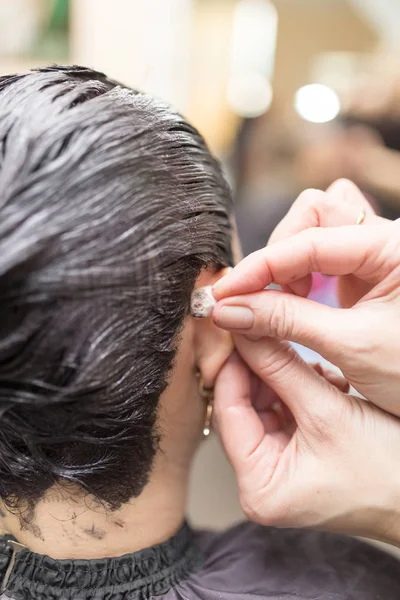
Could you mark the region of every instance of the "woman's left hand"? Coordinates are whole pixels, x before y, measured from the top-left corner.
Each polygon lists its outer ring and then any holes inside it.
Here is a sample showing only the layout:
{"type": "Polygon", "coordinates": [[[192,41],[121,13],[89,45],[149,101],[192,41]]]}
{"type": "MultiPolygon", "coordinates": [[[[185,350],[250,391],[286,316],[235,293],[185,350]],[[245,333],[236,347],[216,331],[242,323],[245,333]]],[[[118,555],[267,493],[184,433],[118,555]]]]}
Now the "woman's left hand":
{"type": "Polygon", "coordinates": [[[400,546],[400,476],[397,462],[400,454],[400,421],[371,404],[340,391],[341,384],[333,380],[334,386],[304,361],[285,343],[267,337],[255,342],[239,334],[234,339],[246,365],[237,353],[231,356],[218,377],[215,398],[215,422],[225,449],[236,474],[243,510],[250,519],[265,525],[289,527],[311,527],[374,538],[400,546]]]}
{"type": "Polygon", "coordinates": [[[392,335],[398,321],[397,293],[391,292],[380,301],[356,303],[391,272],[390,263],[397,273],[398,259],[392,249],[398,246],[398,223],[393,224],[377,217],[358,189],[350,182],[339,182],[326,193],[313,191],[303,193],[274,234],[271,246],[246,259],[226,279],[222,297],[257,293],[224,300],[214,310],[214,319],[219,323],[221,306],[251,307],[260,318],[250,329],[238,330],[236,312],[231,325],[238,353],[231,357],[221,372],[216,384],[215,419],[222,441],[236,474],[244,510],[250,518],[266,525],[315,527],[376,538],[400,545],[400,477],[397,460],[400,450],[400,420],[384,412],[378,405],[399,414],[398,338],[392,335]],[[305,363],[285,341],[284,337],[307,344],[336,361],[350,380],[377,405],[347,395],[305,363]],[[310,289],[310,272],[319,268],[344,276],[340,281],[341,297],[345,306],[355,306],[354,310],[338,311],[303,299],[310,289]],[[266,286],[264,271],[275,274],[277,283],[286,283],[298,297],[273,291],[259,292],[266,286]],[[365,211],[366,226],[343,228],[339,226],[354,224],[361,210],[365,211]],[[362,275],[369,266],[378,282],[362,275]],[[380,276],[377,261],[384,262],[385,272],[380,276]],[[281,402],[278,412],[273,409],[278,398],[281,402]],[[268,337],[283,332],[280,340],[268,337]],[[265,336],[251,340],[248,334],[265,336]],[[371,311],[364,315],[364,305],[371,311]]]}
{"type": "Polygon", "coordinates": [[[338,367],[352,386],[372,403],[400,418],[400,337],[395,334],[400,328],[400,219],[393,222],[368,213],[358,198],[362,196],[354,185],[348,188],[349,199],[337,197],[334,203],[327,193],[310,190],[302,194],[280,226],[280,240],[248,256],[214,286],[213,293],[218,302],[213,311],[214,322],[220,327],[236,334],[270,337],[295,342],[313,350],[338,367]],[[324,273],[339,276],[340,297],[346,309],[331,308],[305,298],[310,287],[312,272],[324,273]],[[291,289],[296,294],[264,289],[272,282],[291,289]],[[366,218],[361,226],[355,224],[361,216],[366,218]],[[293,226],[301,229],[299,234],[290,230],[293,226]]]}

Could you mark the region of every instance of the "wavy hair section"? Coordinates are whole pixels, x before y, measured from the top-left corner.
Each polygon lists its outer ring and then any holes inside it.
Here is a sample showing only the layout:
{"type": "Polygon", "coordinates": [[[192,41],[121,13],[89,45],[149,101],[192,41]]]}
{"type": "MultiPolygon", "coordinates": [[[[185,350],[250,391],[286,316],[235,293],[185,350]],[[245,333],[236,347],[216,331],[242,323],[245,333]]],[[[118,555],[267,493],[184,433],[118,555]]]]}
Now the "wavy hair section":
{"type": "Polygon", "coordinates": [[[22,501],[36,502],[54,482],[64,481],[79,485],[100,500],[115,508],[142,492],[150,472],[160,433],[156,429],[157,407],[174,360],[179,331],[188,312],[190,294],[201,269],[207,266],[221,267],[232,263],[230,216],[232,206],[231,195],[220,168],[197,131],[169,107],[144,94],[124,88],[102,74],[82,67],[51,67],[20,75],[0,78],[0,497],[13,506],[22,501]]]}

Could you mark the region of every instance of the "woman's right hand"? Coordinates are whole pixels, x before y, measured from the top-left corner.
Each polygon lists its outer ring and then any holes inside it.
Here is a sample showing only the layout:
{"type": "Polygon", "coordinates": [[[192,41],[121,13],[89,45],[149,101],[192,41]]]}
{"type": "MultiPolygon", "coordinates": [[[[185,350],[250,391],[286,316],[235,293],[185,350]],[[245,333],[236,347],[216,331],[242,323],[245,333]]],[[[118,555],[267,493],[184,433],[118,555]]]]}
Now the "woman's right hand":
{"type": "Polygon", "coordinates": [[[270,245],[246,258],[215,286],[214,293],[219,302],[214,310],[214,319],[217,325],[234,333],[293,341],[311,348],[341,369],[345,377],[357,391],[376,405],[400,417],[400,220],[393,222],[376,217],[357,188],[348,182],[341,182],[328,193],[311,191],[303,193],[276,232],[270,245]],[[304,298],[309,289],[311,272],[342,276],[341,294],[347,309],[333,309],[304,298]],[[252,324],[242,328],[234,317],[229,317],[229,307],[249,308],[253,316],[252,324]],[[292,289],[297,295],[263,289],[272,282],[292,289]],[[355,226],[360,210],[365,210],[367,214],[364,224],[355,226]]]}
{"type": "Polygon", "coordinates": [[[243,509],[248,518],[263,525],[283,527],[311,527],[333,532],[373,538],[400,546],[400,476],[398,466],[398,456],[400,452],[400,420],[371,404],[342,392],[343,387],[336,377],[322,376],[306,363],[285,343],[267,337],[254,342],[241,335],[235,337],[238,352],[230,357],[220,372],[215,386],[214,421],[225,450],[235,472],[243,509]]]}

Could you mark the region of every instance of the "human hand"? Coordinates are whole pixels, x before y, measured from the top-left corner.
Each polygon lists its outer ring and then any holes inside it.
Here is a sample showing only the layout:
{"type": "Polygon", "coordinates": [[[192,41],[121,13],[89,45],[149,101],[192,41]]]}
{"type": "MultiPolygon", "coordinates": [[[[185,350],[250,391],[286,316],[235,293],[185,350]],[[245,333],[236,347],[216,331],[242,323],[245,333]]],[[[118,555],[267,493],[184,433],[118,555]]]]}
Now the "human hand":
{"type": "Polygon", "coordinates": [[[362,195],[354,194],[351,186],[347,188],[348,201],[332,202],[328,194],[313,191],[305,193],[274,235],[271,245],[247,257],[214,287],[214,295],[218,301],[213,314],[215,323],[224,329],[240,334],[269,337],[297,342],[314,350],[341,369],[345,377],[357,391],[379,407],[396,415],[400,415],[400,337],[394,333],[400,330],[400,220],[393,222],[378,218],[365,205],[362,195]],[[310,287],[312,271],[342,276],[341,295],[347,309],[335,309],[318,304],[305,298],[310,287]],[[289,285],[299,296],[263,288],[273,282],[285,286],[289,285]],[[365,223],[360,226],[340,224],[355,223],[361,207],[366,213],[365,223]]]}
{"type": "Polygon", "coordinates": [[[400,477],[397,465],[397,457],[400,450],[400,421],[371,404],[340,392],[346,386],[334,375],[331,383],[302,361],[288,344],[269,338],[252,341],[241,335],[234,335],[238,353],[232,355],[219,374],[215,387],[214,419],[223,444],[236,475],[243,509],[248,518],[264,525],[287,527],[310,527],[373,538],[400,546],[400,477]]]}
{"type": "MultiPolygon", "coordinates": [[[[304,230],[319,227],[323,228],[350,225],[354,225],[362,210],[366,213],[363,225],[375,225],[388,223],[388,221],[376,215],[374,210],[357,186],[347,179],[340,179],[332,184],[326,191],[311,189],[304,191],[293,204],[287,214],[277,226],[267,245],[287,239],[304,230]]],[[[371,285],[351,274],[338,277],[338,295],[340,303],[343,308],[350,308],[371,289],[371,285]]],[[[312,275],[307,273],[307,276],[297,281],[281,286],[284,291],[290,292],[306,297],[310,291],[312,282],[312,275]]]]}

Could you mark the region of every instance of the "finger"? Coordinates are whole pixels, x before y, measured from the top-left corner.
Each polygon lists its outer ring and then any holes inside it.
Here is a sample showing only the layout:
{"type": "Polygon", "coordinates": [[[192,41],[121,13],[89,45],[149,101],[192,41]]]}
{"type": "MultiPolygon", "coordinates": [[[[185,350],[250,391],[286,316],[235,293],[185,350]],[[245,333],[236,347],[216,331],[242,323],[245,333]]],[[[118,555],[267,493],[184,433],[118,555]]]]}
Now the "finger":
{"type": "MultiPolygon", "coordinates": [[[[365,211],[364,224],[378,224],[384,220],[376,216],[373,208],[356,185],[347,179],[340,179],[332,184],[326,192],[312,189],[304,191],[294,203],[285,217],[278,225],[269,240],[269,244],[286,239],[306,229],[317,227],[335,227],[355,224],[361,212],[365,211]]],[[[312,284],[312,277],[308,275],[303,278],[288,285],[282,287],[283,291],[289,292],[306,298],[310,292],[312,284]]]]}
{"type": "Polygon", "coordinates": [[[320,363],[314,364],[316,365],[311,365],[317,373],[326,379],[330,383],[340,391],[344,393],[348,393],[350,389],[350,385],[345,378],[338,373],[331,369],[325,368],[320,363]]]}
{"type": "Polygon", "coordinates": [[[250,389],[252,403],[259,417],[263,423],[265,432],[272,433],[286,428],[290,420],[289,416],[276,393],[253,373],[250,373],[251,385],[250,389]]]}
{"type": "Polygon", "coordinates": [[[335,372],[328,369],[323,369],[322,376],[332,385],[344,394],[348,393],[350,389],[350,385],[346,379],[335,372]]]}
{"type": "Polygon", "coordinates": [[[346,345],[346,341],[352,339],[354,318],[353,313],[348,310],[331,308],[310,300],[298,297],[274,290],[266,290],[256,293],[231,297],[219,301],[213,310],[213,319],[215,324],[222,329],[254,338],[269,337],[281,340],[296,342],[317,352],[333,363],[339,366],[344,354],[343,349],[346,345]]]}
{"type": "Polygon", "coordinates": [[[368,294],[371,289],[371,284],[361,280],[353,275],[346,275],[339,278],[337,282],[337,296],[340,306],[344,308],[350,308],[356,304],[359,300],[368,294]]]}
{"type": "Polygon", "coordinates": [[[385,220],[375,215],[373,208],[356,185],[348,180],[342,179],[333,183],[326,192],[311,189],[303,192],[294,203],[283,220],[278,224],[271,237],[269,243],[274,243],[292,236],[306,229],[317,227],[335,227],[356,224],[359,214],[363,209],[366,214],[364,224],[379,224],[385,220]]]}
{"type": "Polygon", "coordinates": [[[231,272],[214,285],[213,292],[216,301],[228,296],[261,291],[272,283],[287,284],[300,279],[313,272],[319,272],[328,275],[343,275],[352,274],[371,283],[376,283],[386,275],[395,265],[398,258],[392,251],[386,256],[383,252],[392,234],[392,239],[397,239],[399,226],[398,222],[389,222],[383,226],[349,226],[334,228],[314,228],[299,233],[287,240],[280,241],[251,254],[240,262],[231,272]]]}
{"type": "Polygon", "coordinates": [[[263,410],[260,412],[258,412],[258,416],[262,423],[264,428],[264,432],[267,434],[271,434],[276,433],[282,430],[284,425],[283,424],[279,414],[274,410],[263,410]]]}
{"type": "Polygon", "coordinates": [[[304,362],[289,344],[270,338],[264,338],[257,342],[251,341],[240,335],[235,335],[235,343],[238,351],[243,360],[258,377],[274,390],[291,412],[298,424],[310,423],[316,419],[325,406],[329,407],[340,398],[339,392],[333,387],[311,367],[304,362]]]}
{"type": "Polygon", "coordinates": [[[252,402],[252,404],[256,411],[258,412],[262,410],[270,410],[278,399],[276,393],[262,381],[253,373],[249,372],[250,382],[250,395],[252,402]]]}
{"type": "Polygon", "coordinates": [[[248,475],[249,462],[257,458],[257,468],[264,472],[265,477],[271,476],[287,440],[283,434],[266,434],[263,424],[254,408],[250,394],[250,386],[249,369],[235,352],[223,366],[217,379],[215,389],[214,414],[221,440],[228,457],[239,479],[248,475]]]}
{"type": "MultiPolygon", "coordinates": [[[[254,373],[250,372],[251,384],[251,396],[253,405],[261,419],[263,414],[268,413],[269,418],[272,413],[280,418],[275,423],[279,423],[279,427],[276,429],[286,429],[294,421],[293,416],[288,408],[284,404],[275,392],[258,377],[254,373]]],[[[272,425],[269,426],[269,431],[272,432],[272,425]]]]}
{"type": "Polygon", "coordinates": [[[303,297],[307,297],[312,289],[313,279],[311,273],[302,278],[297,281],[295,281],[290,284],[282,284],[281,287],[282,291],[293,294],[303,297]]]}

